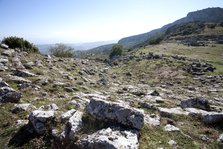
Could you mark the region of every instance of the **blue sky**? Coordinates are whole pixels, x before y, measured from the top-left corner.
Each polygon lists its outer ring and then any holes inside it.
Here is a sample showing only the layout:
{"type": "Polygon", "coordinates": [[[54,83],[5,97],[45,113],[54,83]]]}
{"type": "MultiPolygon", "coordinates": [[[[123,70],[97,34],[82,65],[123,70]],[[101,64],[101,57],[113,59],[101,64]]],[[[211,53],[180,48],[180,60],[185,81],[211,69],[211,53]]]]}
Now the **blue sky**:
{"type": "Polygon", "coordinates": [[[186,16],[188,12],[194,11],[210,7],[223,7],[223,0],[0,0],[0,17],[1,21],[0,30],[0,39],[9,36],[18,36],[27,39],[36,44],[55,43],[61,42],[66,43],[89,42],[99,41],[116,40],[128,36],[146,32],[172,22],[178,19],[186,16]]]}

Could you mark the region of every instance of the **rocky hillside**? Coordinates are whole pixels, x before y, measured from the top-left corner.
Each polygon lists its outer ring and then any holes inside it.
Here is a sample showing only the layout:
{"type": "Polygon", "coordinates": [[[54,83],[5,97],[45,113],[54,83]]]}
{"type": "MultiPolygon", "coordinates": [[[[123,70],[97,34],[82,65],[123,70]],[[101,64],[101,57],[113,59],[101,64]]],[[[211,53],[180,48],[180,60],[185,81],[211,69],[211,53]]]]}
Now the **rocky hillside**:
{"type": "Polygon", "coordinates": [[[19,48],[11,49],[2,44],[0,50],[0,122],[0,147],[5,148],[68,148],[86,149],[97,148],[106,149],[111,148],[117,149],[124,148],[128,149],[161,148],[212,148],[219,149],[223,147],[223,62],[223,45],[208,41],[205,46],[192,46],[171,41],[127,52],[124,56],[105,62],[94,60],[93,56],[87,59],[69,58],[61,58],[23,52],[19,48]]]}
{"type": "Polygon", "coordinates": [[[126,37],[120,40],[119,41],[118,43],[125,46],[129,48],[136,48],[141,46],[148,45],[150,40],[161,36],[164,34],[165,34],[166,30],[171,27],[174,26],[184,23],[193,22],[200,21],[198,22],[215,23],[219,23],[223,22],[223,8],[209,8],[205,9],[188,13],[189,14],[185,17],[175,21],[176,22],[171,23],[166,25],[161,28],[153,30],[149,32],[143,34],[126,37]]]}

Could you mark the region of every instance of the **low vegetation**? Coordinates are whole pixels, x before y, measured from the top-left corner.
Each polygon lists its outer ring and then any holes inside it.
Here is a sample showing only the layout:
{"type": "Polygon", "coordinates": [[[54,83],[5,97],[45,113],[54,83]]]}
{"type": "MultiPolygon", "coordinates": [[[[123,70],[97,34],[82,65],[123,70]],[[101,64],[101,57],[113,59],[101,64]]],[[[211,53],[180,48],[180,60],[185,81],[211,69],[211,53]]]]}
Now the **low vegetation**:
{"type": "Polygon", "coordinates": [[[39,51],[39,49],[31,43],[28,41],[22,38],[10,36],[11,37],[7,37],[2,40],[2,43],[7,45],[8,47],[13,49],[15,48],[19,48],[20,50],[32,53],[38,53],[39,51]]]}
{"type": "Polygon", "coordinates": [[[51,46],[49,50],[51,55],[53,55],[57,57],[74,57],[74,49],[71,47],[67,46],[64,44],[56,44],[56,46],[52,47],[51,46]]]}
{"type": "Polygon", "coordinates": [[[124,49],[122,45],[115,44],[117,45],[113,45],[111,51],[110,55],[109,56],[110,60],[111,59],[117,56],[121,56],[123,52],[124,49]]]}

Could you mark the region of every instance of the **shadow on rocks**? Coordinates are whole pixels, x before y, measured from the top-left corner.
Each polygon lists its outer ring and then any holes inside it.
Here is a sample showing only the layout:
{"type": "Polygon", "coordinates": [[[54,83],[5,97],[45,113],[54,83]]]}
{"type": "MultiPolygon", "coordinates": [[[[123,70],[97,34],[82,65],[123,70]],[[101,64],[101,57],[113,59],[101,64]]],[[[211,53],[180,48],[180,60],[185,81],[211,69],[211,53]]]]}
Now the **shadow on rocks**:
{"type": "Polygon", "coordinates": [[[11,138],[8,144],[9,147],[13,146],[14,147],[20,147],[27,143],[31,140],[37,137],[38,137],[38,135],[30,125],[31,124],[28,124],[20,128],[18,132],[11,138]]]}

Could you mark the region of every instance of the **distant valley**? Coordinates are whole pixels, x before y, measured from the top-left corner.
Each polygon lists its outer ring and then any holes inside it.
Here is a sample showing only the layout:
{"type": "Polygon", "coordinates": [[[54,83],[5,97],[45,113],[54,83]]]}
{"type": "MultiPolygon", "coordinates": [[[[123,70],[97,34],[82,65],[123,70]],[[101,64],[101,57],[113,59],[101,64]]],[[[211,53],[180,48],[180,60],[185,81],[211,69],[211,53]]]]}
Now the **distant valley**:
{"type": "MultiPolygon", "coordinates": [[[[79,51],[92,49],[100,46],[110,44],[117,43],[117,40],[112,40],[110,41],[102,41],[94,42],[78,43],[66,43],[66,45],[71,47],[74,48],[75,51],[79,51]]],[[[49,48],[56,45],[56,43],[54,44],[40,44],[36,46],[41,50],[39,51],[43,54],[49,54],[49,48]]]]}

